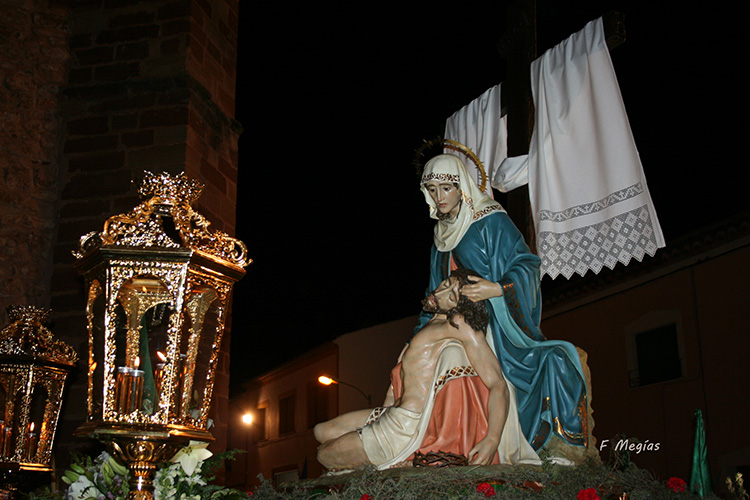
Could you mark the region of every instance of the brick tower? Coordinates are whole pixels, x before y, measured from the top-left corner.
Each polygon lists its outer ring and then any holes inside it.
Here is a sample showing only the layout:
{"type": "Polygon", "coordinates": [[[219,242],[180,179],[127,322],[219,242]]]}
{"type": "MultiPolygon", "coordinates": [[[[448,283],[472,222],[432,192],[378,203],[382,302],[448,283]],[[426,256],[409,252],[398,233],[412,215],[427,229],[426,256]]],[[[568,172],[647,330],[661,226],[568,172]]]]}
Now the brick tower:
{"type": "MultiPolygon", "coordinates": [[[[207,185],[195,208],[212,222],[212,228],[235,234],[238,156],[237,147],[241,127],[235,120],[235,89],[239,0],[190,0],[160,1],[90,0],[71,2],[48,0],[0,0],[0,183],[0,323],[6,326],[5,307],[10,304],[30,304],[53,308],[53,333],[76,347],[80,354],[86,352],[85,295],[71,255],[81,235],[100,229],[106,217],[131,210],[138,202],[135,188],[144,170],[176,174],[182,171],[207,185]]],[[[81,364],[68,389],[55,445],[59,469],[67,464],[68,451],[88,445],[70,436],[85,417],[85,372],[81,364]]],[[[224,336],[211,413],[216,424],[214,450],[226,448],[230,331],[224,336]]]]}

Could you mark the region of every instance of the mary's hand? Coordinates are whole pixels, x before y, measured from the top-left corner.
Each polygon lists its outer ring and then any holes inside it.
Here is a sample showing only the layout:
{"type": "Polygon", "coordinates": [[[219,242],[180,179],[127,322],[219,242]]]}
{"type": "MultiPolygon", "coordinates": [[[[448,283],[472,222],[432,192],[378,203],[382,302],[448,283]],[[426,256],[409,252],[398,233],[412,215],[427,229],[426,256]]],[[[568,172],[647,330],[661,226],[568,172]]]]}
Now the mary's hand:
{"type": "Polygon", "coordinates": [[[463,286],[460,290],[461,293],[472,301],[476,302],[493,297],[499,297],[503,295],[503,291],[502,286],[498,283],[474,276],[470,276],[469,279],[471,284],[463,286]]]}

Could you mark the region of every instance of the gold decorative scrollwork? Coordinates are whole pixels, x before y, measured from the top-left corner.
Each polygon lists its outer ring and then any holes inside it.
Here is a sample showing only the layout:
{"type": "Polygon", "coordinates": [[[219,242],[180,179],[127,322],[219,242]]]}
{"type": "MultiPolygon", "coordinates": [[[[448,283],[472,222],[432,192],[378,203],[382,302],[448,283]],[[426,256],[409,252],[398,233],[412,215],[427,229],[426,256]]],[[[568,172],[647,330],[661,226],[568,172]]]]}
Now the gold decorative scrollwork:
{"type": "Polygon", "coordinates": [[[247,255],[247,249],[243,242],[220,231],[211,230],[209,221],[190,206],[199,198],[204,186],[199,181],[188,178],[184,173],[174,176],[167,173],[156,174],[146,171],[139,191],[141,197],[150,197],[129,212],[113,216],[106,220],[102,233],[90,233],[81,238],[78,251],[73,253],[79,259],[96,245],[110,245],[132,247],[150,247],[173,248],[185,247],[204,252],[242,267],[246,266],[251,262],[247,255]],[[174,228],[166,226],[166,219],[171,219],[174,228]]]}
{"type": "Polygon", "coordinates": [[[51,311],[32,306],[12,305],[7,310],[11,324],[0,332],[0,355],[23,355],[32,356],[68,365],[74,365],[78,359],[78,355],[70,345],[54,338],[49,330],[42,325],[48,320],[51,311]]]}

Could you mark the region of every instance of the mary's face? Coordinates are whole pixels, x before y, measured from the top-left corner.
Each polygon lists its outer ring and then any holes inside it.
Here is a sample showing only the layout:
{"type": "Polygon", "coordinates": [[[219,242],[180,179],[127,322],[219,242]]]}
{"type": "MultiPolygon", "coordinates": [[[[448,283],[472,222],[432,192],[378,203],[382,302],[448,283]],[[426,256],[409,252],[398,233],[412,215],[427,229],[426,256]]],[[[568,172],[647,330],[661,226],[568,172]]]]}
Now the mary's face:
{"type": "Polygon", "coordinates": [[[441,182],[433,180],[426,183],[425,187],[435,204],[438,211],[443,214],[448,214],[452,217],[455,217],[460,209],[461,194],[459,189],[451,182],[441,182]]]}

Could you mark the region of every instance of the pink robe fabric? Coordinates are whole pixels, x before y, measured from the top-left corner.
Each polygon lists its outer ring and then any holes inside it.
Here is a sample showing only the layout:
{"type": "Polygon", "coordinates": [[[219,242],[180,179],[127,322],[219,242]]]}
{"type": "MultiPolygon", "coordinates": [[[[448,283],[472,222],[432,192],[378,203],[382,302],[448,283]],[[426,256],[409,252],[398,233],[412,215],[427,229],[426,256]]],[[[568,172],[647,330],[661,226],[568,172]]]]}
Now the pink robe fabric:
{"type": "MultiPolygon", "coordinates": [[[[429,417],[429,424],[418,452],[424,453],[442,451],[467,456],[472,448],[485,437],[488,429],[487,406],[489,391],[478,376],[464,376],[448,381],[436,395],[433,412],[429,417]]],[[[402,393],[401,362],[391,371],[391,380],[396,401],[400,398],[402,393]]],[[[494,454],[493,464],[499,463],[498,455],[494,454]]],[[[412,454],[408,460],[414,459],[412,454]]]]}

